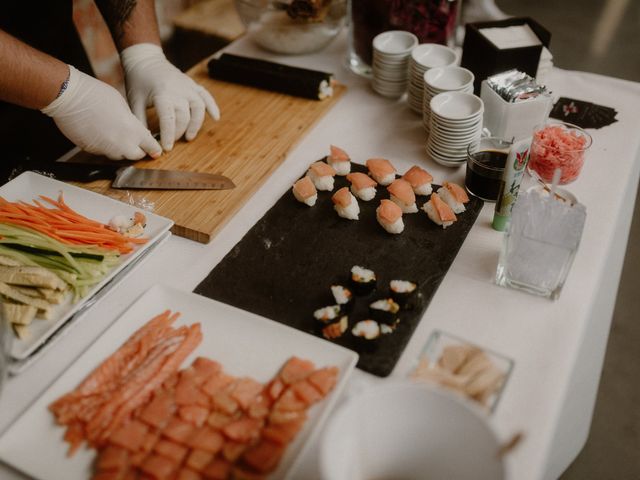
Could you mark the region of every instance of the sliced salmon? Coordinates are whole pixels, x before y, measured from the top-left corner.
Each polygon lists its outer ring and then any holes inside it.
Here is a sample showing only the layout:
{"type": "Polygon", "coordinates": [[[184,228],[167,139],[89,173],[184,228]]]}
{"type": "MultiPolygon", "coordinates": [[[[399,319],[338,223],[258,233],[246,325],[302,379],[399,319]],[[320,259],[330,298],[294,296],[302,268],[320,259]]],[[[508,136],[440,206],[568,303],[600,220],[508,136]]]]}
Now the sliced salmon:
{"type": "Polygon", "coordinates": [[[459,185],[455,183],[444,181],[443,185],[451,194],[454,199],[458,202],[462,203],[466,203],[470,200],[464,188],[459,185]]]}
{"type": "Polygon", "coordinates": [[[140,421],[135,420],[123,425],[110,436],[109,439],[112,444],[120,447],[125,448],[131,452],[134,452],[140,449],[148,431],[148,427],[140,421]]]}
{"type": "Polygon", "coordinates": [[[171,460],[177,464],[181,464],[184,459],[189,451],[186,447],[170,440],[164,439],[160,439],[154,447],[154,452],[167,458],[171,460]]]}
{"type": "Polygon", "coordinates": [[[360,190],[371,187],[376,187],[378,184],[374,179],[367,175],[361,172],[355,172],[349,173],[346,177],[347,179],[352,185],[356,190],[360,190]]]}
{"type": "Polygon", "coordinates": [[[338,162],[343,162],[350,161],[349,155],[342,149],[334,145],[330,145],[330,154],[327,158],[328,163],[330,164],[338,162]]]}
{"type": "Polygon", "coordinates": [[[298,197],[305,199],[309,198],[317,194],[317,190],[313,182],[308,176],[304,176],[304,177],[295,182],[293,186],[293,190],[297,193],[298,197]]]}
{"type": "Polygon", "coordinates": [[[377,216],[389,224],[392,224],[402,217],[402,210],[397,204],[390,200],[386,199],[382,199],[380,205],[376,210],[377,216]]]}
{"type": "Polygon", "coordinates": [[[255,380],[248,377],[243,377],[238,380],[231,393],[231,397],[238,402],[240,408],[246,411],[254,400],[263,389],[263,385],[255,380]]]}
{"type": "Polygon", "coordinates": [[[326,396],[334,387],[336,385],[339,372],[338,368],[334,366],[322,368],[313,372],[308,378],[309,383],[319,390],[321,394],[326,396]]]}
{"type": "Polygon", "coordinates": [[[225,460],[218,458],[212,462],[204,469],[202,473],[204,477],[208,480],[226,480],[230,478],[232,467],[230,463],[225,460]]]}
{"type": "Polygon", "coordinates": [[[189,454],[185,463],[186,466],[198,472],[202,472],[207,465],[215,458],[215,454],[204,450],[196,449],[192,449],[189,454]]]}
{"type": "Polygon", "coordinates": [[[334,168],[322,161],[316,161],[310,165],[310,169],[315,175],[319,177],[328,176],[335,176],[336,172],[334,168]]]}
{"type": "Polygon", "coordinates": [[[154,454],[149,456],[148,456],[140,466],[140,470],[150,475],[155,479],[162,480],[171,479],[173,475],[178,469],[178,465],[169,459],[160,455],[154,454]]]}
{"type": "Polygon", "coordinates": [[[388,159],[380,158],[371,158],[366,161],[366,166],[375,178],[382,178],[386,176],[391,175],[397,173],[395,168],[388,159]]]}
{"type": "Polygon", "coordinates": [[[249,448],[244,454],[242,458],[245,463],[260,473],[268,473],[273,471],[277,466],[284,452],[284,446],[267,440],[262,440],[257,444],[249,448]]]}
{"type": "Polygon", "coordinates": [[[263,423],[261,420],[245,417],[230,423],[223,428],[222,431],[226,437],[234,441],[245,443],[252,441],[259,437],[263,423]]]}
{"type": "Polygon", "coordinates": [[[306,378],[315,369],[315,365],[311,361],[299,358],[294,356],[288,359],[281,369],[278,375],[282,382],[287,385],[306,378]]]}
{"type": "Polygon", "coordinates": [[[418,166],[414,165],[401,177],[410,183],[413,188],[416,188],[431,182],[433,181],[433,176],[425,170],[418,166]]]}
{"type": "Polygon", "coordinates": [[[188,440],[188,445],[192,448],[207,451],[214,454],[218,452],[222,447],[224,443],[224,438],[219,432],[207,426],[205,426],[197,430],[188,440]]]}
{"type": "Polygon", "coordinates": [[[430,196],[430,201],[439,217],[442,222],[456,221],[457,219],[451,207],[447,204],[440,198],[438,194],[434,193],[430,196]]]}
{"type": "Polygon", "coordinates": [[[416,199],[415,194],[411,185],[408,181],[401,179],[396,179],[387,187],[388,191],[394,196],[407,205],[415,204],[416,199]]]}

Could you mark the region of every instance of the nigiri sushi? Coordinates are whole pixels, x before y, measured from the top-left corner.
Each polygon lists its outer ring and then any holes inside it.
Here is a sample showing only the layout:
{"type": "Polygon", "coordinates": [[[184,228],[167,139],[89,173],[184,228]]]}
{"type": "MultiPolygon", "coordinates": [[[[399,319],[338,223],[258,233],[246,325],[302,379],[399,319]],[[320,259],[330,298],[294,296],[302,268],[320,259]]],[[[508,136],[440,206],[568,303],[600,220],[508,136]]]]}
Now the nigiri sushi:
{"type": "Polygon", "coordinates": [[[469,202],[469,198],[465,190],[457,184],[445,181],[442,186],[437,192],[440,197],[444,201],[450,206],[454,213],[458,214],[465,211],[465,203],[469,202]]]}
{"type": "Polygon", "coordinates": [[[341,187],[332,197],[332,201],[334,204],[334,208],[339,216],[351,220],[358,220],[360,209],[356,198],[352,194],[347,187],[341,187]]]}
{"type": "Polygon", "coordinates": [[[378,183],[384,186],[388,185],[395,180],[396,169],[389,160],[382,158],[371,158],[366,161],[366,165],[372,178],[378,183]]]}
{"type": "Polygon", "coordinates": [[[404,224],[402,218],[402,209],[397,204],[392,201],[384,198],[376,210],[376,217],[381,226],[388,232],[394,234],[400,234],[404,229],[404,224]]]}
{"type": "Polygon", "coordinates": [[[397,204],[401,209],[403,213],[414,213],[418,211],[415,194],[409,182],[402,179],[395,179],[387,188],[390,194],[390,200],[397,204]]]}
{"type": "Polygon", "coordinates": [[[298,201],[303,203],[309,206],[314,206],[316,202],[317,198],[317,191],[315,186],[309,177],[305,176],[294,183],[292,191],[294,196],[298,201]]]}
{"type": "Polygon", "coordinates": [[[336,173],[332,167],[323,161],[317,161],[310,165],[308,172],[308,176],[314,184],[317,190],[324,191],[329,191],[333,190],[334,184],[334,177],[336,173]]]}
{"type": "Polygon", "coordinates": [[[437,193],[433,193],[428,201],[423,205],[423,209],[434,223],[445,228],[454,223],[457,219],[452,209],[441,199],[437,193]]]}
{"type": "Polygon", "coordinates": [[[416,195],[428,195],[432,193],[432,188],[431,183],[433,179],[432,175],[418,166],[413,166],[404,174],[402,178],[410,183],[416,195]]]}
{"type": "Polygon", "coordinates": [[[346,177],[349,182],[351,182],[351,191],[355,196],[364,201],[372,200],[376,194],[376,190],[377,182],[367,175],[360,172],[356,172],[352,173],[349,173],[346,177]]]}
{"type": "Polygon", "coordinates": [[[345,176],[349,173],[351,168],[350,157],[345,151],[338,147],[331,145],[330,148],[330,154],[326,158],[327,163],[336,170],[336,175],[345,176]]]}

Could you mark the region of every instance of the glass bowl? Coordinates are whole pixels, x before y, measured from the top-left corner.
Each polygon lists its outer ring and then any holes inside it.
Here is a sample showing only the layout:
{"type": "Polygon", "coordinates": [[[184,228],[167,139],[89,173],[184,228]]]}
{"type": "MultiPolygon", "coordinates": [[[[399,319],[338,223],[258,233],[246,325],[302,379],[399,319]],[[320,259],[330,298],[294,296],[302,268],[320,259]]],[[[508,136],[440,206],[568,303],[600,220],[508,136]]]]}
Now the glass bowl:
{"type": "Polygon", "coordinates": [[[314,52],[323,49],[338,34],[344,24],[347,6],[347,0],[330,0],[327,8],[314,17],[309,18],[290,12],[288,2],[273,0],[235,0],[235,7],[251,39],[261,47],[272,52],[283,54],[301,54],[314,52]]]}

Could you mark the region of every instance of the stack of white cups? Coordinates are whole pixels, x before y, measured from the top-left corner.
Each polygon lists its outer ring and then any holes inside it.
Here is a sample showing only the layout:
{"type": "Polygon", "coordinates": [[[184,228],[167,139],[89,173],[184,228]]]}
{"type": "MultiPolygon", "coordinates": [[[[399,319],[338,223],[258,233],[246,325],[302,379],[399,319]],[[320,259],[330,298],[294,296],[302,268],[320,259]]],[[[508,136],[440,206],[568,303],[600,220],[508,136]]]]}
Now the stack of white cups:
{"type": "Polygon", "coordinates": [[[423,100],[424,78],[425,72],[433,68],[449,66],[456,64],[458,60],[456,52],[452,49],[442,45],[428,43],[430,44],[420,44],[412,50],[409,62],[409,76],[408,97],[407,99],[409,106],[415,113],[422,114],[423,110],[423,100]]]}
{"type": "Polygon", "coordinates": [[[438,94],[431,99],[430,106],[431,111],[430,122],[430,131],[426,147],[427,152],[432,159],[442,165],[455,167],[466,164],[467,147],[471,146],[472,150],[479,141],[482,133],[482,128],[484,105],[482,100],[471,93],[456,91],[454,92],[445,92],[438,94]]]}
{"type": "Polygon", "coordinates": [[[408,63],[411,52],[419,43],[418,38],[412,33],[405,31],[387,31],[376,36],[373,41],[372,88],[381,95],[392,98],[398,98],[403,95],[406,90],[408,81],[408,63]]]}
{"type": "Polygon", "coordinates": [[[431,69],[425,72],[424,77],[423,104],[423,122],[425,129],[428,133],[430,129],[430,118],[431,114],[430,103],[432,98],[438,94],[449,91],[457,91],[473,93],[474,83],[474,76],[472,72],[467,69],[457,66],[449,66],[447,67],[440,67],[431,69]]]}

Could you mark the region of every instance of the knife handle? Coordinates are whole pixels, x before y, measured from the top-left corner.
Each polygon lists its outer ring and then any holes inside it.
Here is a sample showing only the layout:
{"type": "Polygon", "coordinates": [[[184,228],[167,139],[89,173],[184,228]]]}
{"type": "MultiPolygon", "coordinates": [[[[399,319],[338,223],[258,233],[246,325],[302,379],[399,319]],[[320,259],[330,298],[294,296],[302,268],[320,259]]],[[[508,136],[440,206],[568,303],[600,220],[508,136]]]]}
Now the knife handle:
{"type": "Polygon", "coordinates": [[[89,182],[96,180],[113,180],[118,170],[127,164],[103,165],[98,165],[67,162],[52,162],[42,163],[38,162],[37,164],[30,164],[25,165],[25,169],[32,170],[36,172],[51,176],[59,180],[66,181],[89,182]]]}

